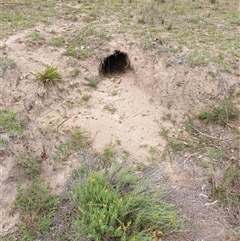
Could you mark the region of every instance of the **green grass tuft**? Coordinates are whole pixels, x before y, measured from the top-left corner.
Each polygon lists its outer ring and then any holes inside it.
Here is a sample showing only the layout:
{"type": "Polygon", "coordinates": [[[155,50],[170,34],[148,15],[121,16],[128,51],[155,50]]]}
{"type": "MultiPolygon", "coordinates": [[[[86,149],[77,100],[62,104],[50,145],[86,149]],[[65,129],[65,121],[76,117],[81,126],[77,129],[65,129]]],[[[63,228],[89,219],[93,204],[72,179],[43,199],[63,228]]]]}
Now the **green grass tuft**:
{"type": "Polygon", "coordinates": [[[87,79],[86,78],[87,82],[85,85],[96,90],[99,82],[93,79],[87,79]]]}
{"type": "Polygon", "coordinates": [[[58,67],[53,65],[47,65],[44,71],[42,72],[32,73],[35,77],[45,85],[51,84],[61,80],[61,75],[60,75],[58,67]]]}
{"type": "Polygon", "coordinates": [[[106,105],[105,105],[103,109],[112,114],[116,113],[117,110],[116,107],[115,108],[112,104],[108,104],[106,105]]]}
{"type": "Polygon", "coordinates": [[[13,112],[8,110],[0,109],[0,131],[4,133],[14,133],[12,134],[22,135],[23,133],[23,127],[22,129],[23,123],[23,119],[19,118],[17,112],[13,112]]]}

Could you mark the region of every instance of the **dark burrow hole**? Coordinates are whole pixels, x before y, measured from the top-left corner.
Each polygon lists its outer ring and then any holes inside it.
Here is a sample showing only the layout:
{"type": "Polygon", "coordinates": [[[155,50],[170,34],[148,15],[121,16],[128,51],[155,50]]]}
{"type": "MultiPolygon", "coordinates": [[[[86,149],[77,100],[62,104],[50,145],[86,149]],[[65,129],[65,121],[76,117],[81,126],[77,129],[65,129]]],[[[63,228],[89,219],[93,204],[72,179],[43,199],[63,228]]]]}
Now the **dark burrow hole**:
{"type": "Polygon", "coordinates": [[[122,74],[131,69],[130,62],[127,54],[118,50],[116,50],[115,49],[114,54],[108,56],[102,60],[99,69],[100,75],[105,76],[117,74],[122,74]]]}

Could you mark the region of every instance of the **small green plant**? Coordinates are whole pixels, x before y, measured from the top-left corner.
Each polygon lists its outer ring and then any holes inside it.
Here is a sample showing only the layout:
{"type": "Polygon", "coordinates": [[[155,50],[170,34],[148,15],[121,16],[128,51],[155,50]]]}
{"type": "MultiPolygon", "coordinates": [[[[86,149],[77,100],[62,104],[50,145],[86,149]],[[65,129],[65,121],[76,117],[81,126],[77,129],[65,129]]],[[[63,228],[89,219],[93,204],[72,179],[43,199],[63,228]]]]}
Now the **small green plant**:
{"type": "Polygon", "coordinates": [[[169,136],[168,138],[168,133],[169,131],[166,127],[162,126],[161,125],[161,129],[159,135],[160,133],[160,137],[161,135],[164,139],[168,140],[169,136]]]}
{"type": "Polygon", "coordinates": [[[130,155],[129,151],[125,150],[123,150],[122,153],[123,159],[126,160],[127,160],[127,159],[130,155]]]}
{"type": "Polygon", "coordinates": [[[215,191],[213,188],[213,193],[212,193],[214,197],[223,202],[225,202],[231,205],[236,205],[237,209],[239,206],[240,194],[238,186],[238,181],[240,178],[240,166],[236,164],[232,163],[232,164],[228,166],[228,167],[225,171],[222,182],[221,183],[216,189],[215,191]]]}
{"type": "Polygon", "coordinates": [[[67,143],[60,143],[57,147],[57,149],[53,157],[55,162],[64,161],[65,161],[68,156],[69,156],[70,152],[69,148],[67,143]]]}
{"type": "Polygon", "coordinates": [[[129,167],[122,167],[113,163],[107,171],[78,172],[76,179],[76,183],[71,190],[69,194],[72,202],[77,208],[77,214],[73,224],[75,232],[79,238],[88,237],[96,241],[99,241],[106,238],[111,239],[116,239],[121,241],[128,240],[137,240],[146,241],[155,240],[175,230],[179,229],[181,223],[172,206],[162,201],[160,193],[161,191],[155,188],[154,192],[149,192],[147,186],[150,184],[142,180],[134,169],[129,167]]]}
{"type": "Polygon", "coordinates": [[[105,147],[101,156],[101,159],[103,162],[104,167],[105,165],[109,166],[114,159],[114,155],[115,156],[117,152],[116,153],[115,145],[112,143],[109,144],[105,147]]]}
{"type": "Polygon", "coordinates": [[[26,177],[32,179],[36,178],[41,173],[41,169],[40,160],[32,154],[29,154],[21,156],[18,162],[19,167],[23,170],[25,178],[26,177]]]}
{"type": "Polygon", "coordinates": [[[97,86],[99,82],[93,79],[89,79],[89,78],[85,80],[87,80],[87,84],[86,82],[85,85],[96,90],[97,88],[97,86]]]}
{"type": "Polygon", "coordinates": [[[0,56],[0,76],[2,76],[4,72],[8,69],[12,69],[16,67],[16,64],[14,60],[5,56],[3,57],[4,56],[0,56]]]}
{"type": "Polygon", "coordinates": [[[47,65],[44,71],[42,72],[32,73],[35,77],[45,85],[46,85],[57,82],[57,81],[61,80],[61,75],[60,75],[58,67],[54,65],[47,65]]]}
{"type": "Polygon", "coordinates": [[[172,101],[168,101],[166,107],[167,105],[167,109],[171,109],[171,108],[173,104],[173,102],[172,101]]]}
{"type": "Polygon", "coordinates": [[[65,42],[64,38],[60,37],[54,37],[56,38],[52,38],[50,41],[50,44],[56,47],[62,47],[65,43],[65,42]]]}
{"type": "Polygon", "coordinates": [[[89,147],[92,141],[90,137],[90,136],[89,132],[85,131],[86,130],[82,130],[75,128],[70,135],[68,143],[69,148],[72,148],[73,150],[77,150],[89,147]]]}
{"type": "Polygon", "coordinates": [[[0,109],[0,131],[4,133],[11,133],[19,135],[22,135],[23,133],[23,119],[21,119],[17,113],[18,112],[13,112],[8,110],[0,109]]]}
{"type": "Polygon", "coordinates": [[[110,94],[113,96],[117,96],[118,95],[118,91],[116,90],[115,90],[110,94]]]}
{"type": "Polygon", "coordinates": [[[76,68],[70,71],[70,73],[71,77],[76,78],[80,73],[80,72],[79,68],[76,68]]]}
{"type": "Polygon", "coordinates": [[[74,101],[70,100],[67,100],[66,105],[69,109],[72,109],[74,105],[74,101]]]}
{"type": "Polygon", "coordinates": [[[27,35],[28,41],[27,39],[28,44],[33,45],[43,44],[45,40],[44,34],[43,36],[40,32],[36,31],[34,31],[27,35]]]}
{"type": "Polygon", "coordinates": [[[165,180],[169,180],[171,177],[171,175],[169,173],[165,173],[164,175],[163,173],[163,177],[165,180]]]}
{"type": "Polygon", "coordinates": [[[109,113],[113,114],[117,111],[116,106],[115,108],[112,104],[108,104],[104,106],[104,110],[108,111],[109,113]]]}
{"type": "Polygon", "coordinates": [[[171,113],[163,113],[162,118],[163,121],[170,120],[171,120],[172,117],[171,113]]]}
{"type": "Polygon", "coordinates": [[[73,17],[72,15],[71,19],[70,17],[71,21],[76,22],[78,19],[78,17],[74,15],[73,17]]]}
{"type": "Polygon", "coordinates": [[[91,98],[91,95],[89,94],[85,94],[84,96],[83,94],[82,100],[86,102],[90,100],[89,99],[91,98]]]}
{"type": "Polygon", "coordinates": [[[153,147],[151,146],[149,151],[151,155],[155,155],[154,156],[158,154],[158,151],[156,147],[153,147]]]}
{"type": "Polygon", "coordinates": [[[78,53],[75,46],[71,45],[69,45],[66,50],[65,55],[68,56],[72,56],[77,58],[78,57],[78,53]]]}
{"type": "Polygon", "coordinates": [[[45,185],[42,180],[38,178],[33,181],[26,189],[19,187],[16,199],[14,203],[14,210],[20,211],[21,220],[18,226],[17,237],[18,235],[18,240],[35,240],[42,236],[46,239],[47,235],[50,231],[51,219],[57,206],[58,198],[51,195],[51,191],[45,185]]]}
{"type": "Polygon", "coordinates": [[[192,118],[188,117],[185,123],[185,130],[190,133],[196,132],[195,131],[195,127],[194,120],[192,118]]]}
{"type": "Polygon", "coordinates": [[[199,119],[205,120],[207,122],[216,122],[220,124],[225,124],[229,122],[229,121],[237,118],[238,116],[239,118],[240,112],[238,108],[237,108],[235,103],[230,99],[225,99],[216,104],[211,105],[208,109],[203,111],[198,114],[199,119]]]}
{"type": "Polygon", "coordinates": [[[121,140],[117,139],[116,138],[116,143],[119,147],[121,144],[121,140]]]}

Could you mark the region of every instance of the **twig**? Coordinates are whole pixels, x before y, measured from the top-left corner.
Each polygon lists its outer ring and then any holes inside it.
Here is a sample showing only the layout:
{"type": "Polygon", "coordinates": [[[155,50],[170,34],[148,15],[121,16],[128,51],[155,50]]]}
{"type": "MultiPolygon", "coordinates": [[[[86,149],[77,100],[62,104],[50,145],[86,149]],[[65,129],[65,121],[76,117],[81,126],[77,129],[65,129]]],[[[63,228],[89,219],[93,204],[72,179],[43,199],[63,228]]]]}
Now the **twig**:
{"type": "Polygon", "coordinates": [[[193,155],[189,155],[184,161],[184,164],[186,164],[186,162],[187,162],[189,158],[190,158],[195,154],[191,154],[193,155]]]}
{"type": "Polygon", "coordinates": [[[80,65],[81,67],[89,72],[90,72],[88,68],[82,65],[80,65]]]}
{"type": "Polygon", "coordinates": [[[60,135],[60,132],[58,130],[61,125],[69,119],[69,117],[68,117],[60,123],[57,127],[57,131],[60,135]]]}
{"type": "Polygon", "coordinates": [[[204,204],[205,206],[212,205],[213,205],[219,201],[217,200],[213,201],[215,202],[210,203],[206,203],[204,204]]]}
{"type": "Polygon", "coordinates": [[[220,139],[216,137],[208,135],[208,134],[203,133],[194,127],[195,132],[196,130],[200,135],[213,139],[221,141],[220,140],[220,139]]]}
{"type": "Polygon", "coordinates": [[[93,143],[96,137],[99,132],[100,131],[97,131],[92,140],[91,145],[93,143]]]}

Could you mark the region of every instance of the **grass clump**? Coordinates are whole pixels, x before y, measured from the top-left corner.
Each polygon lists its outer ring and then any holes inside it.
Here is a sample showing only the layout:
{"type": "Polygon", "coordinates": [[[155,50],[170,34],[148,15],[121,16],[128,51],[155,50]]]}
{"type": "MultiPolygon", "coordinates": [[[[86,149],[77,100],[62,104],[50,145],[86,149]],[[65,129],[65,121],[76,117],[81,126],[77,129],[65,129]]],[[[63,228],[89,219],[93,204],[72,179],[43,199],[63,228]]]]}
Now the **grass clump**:
{"type": "Polygon", "coordinates": [[[115,108],[112,104],[108,104],[106,105],[105,105],[103,109],[112,114],[116,113],[117,110],[116,107],[115,108]]]}
{"type": "Polygon", "coordinates": [[[68,145],[67,143],[60,143],[57,147],[57,149],[53,157],[56,162],[61,160],[62,161],[66,160],[67,158],[70,154],[69,150],[68,145]]]}
{"type": "Polygon", "coordinates": [[[93,79],[86,79],[87,83],[85,85],[91,88],[96,90],[99,82],[93,79]]]}
{"type": "Polygon", "coordinates": [[[23,124],[23,120],[19,118],[17,112],[13,112],[8,110],[2,109],[0,109],[0,131],[4,133],[11,133],[19,135],[22,135],[23,133],[23,127],[22,129],[23,124]]]}
{"type": "Polygon", "coordinates": [[[51,195],[51,191],[46,187],[42,180],[36,179],[25,189],[19,187],[16,199],[14,203],[14,209],[20,211],[20,221],[18,225],[17,240],[26,240],[31,241],[35,240],[39,238],[45,238],[49,234],[50,230],[51,219],[55,211],[58,200],[59,199],[51,195]]]}
{"type": "Polygon", "coordinates": [[[47,65],[44,71],[42,72],[32,73],[35,77],[45,85],[57,82],[57,81],[61,80],[61,75],[60,75],[58,67],[54,65],[47,65]]]}
{"type": "Polygon", "coordinates": [[[16,67],[16,64],[14,60],[5,56],[6,57],[0,56],[0,76],[4,74],[3,73],[7,70],[5,69],[11,69],[16,67]]]}
{"type": "Polygon", "coordinates": [[[148,189],[148,183],[141,180],[135,170],[128,167],[124,167],[114,164],[106,171],[103,170],[94,172],[78,172],[76,184],[72,188],[69,194],[71,201],[77,208],[77,214],[73,224],[77,237],[82,238],[87,237],[97,241],[105,239],[111,239],[124,241],[127,240],[156,240],[162,236],[166,235],[170,232],[177,230],[180,226],[180,221],[171,205],[163,202],[158,192],[160,190],[156,190],[155,194],[148,189]]]}
{"type": "Polygon", "coordinates": [[[239,117],[240,113],[239,109],[236,106],[234,102],[230,99],[225,99],[216,104],[211,105],[208,109],[203,111],[198,114],[198,118],[206,121],[207,122],[216,122],[220,124],[226,124],[231,120],[235,119],[235,118],[239,117]]]}
{"type": "Polygon", "coordinates": [[[61,37],[54,37],[50,40],[50,44],[55,47],[60,47],[64,46],[65,42],[65,39],[61,37]]]}
{"type": "Polygon", "coordinates": [[[80,73],[80,72],[79,68],[74,68],[74,69],[70,71],[70,75],[72,78],[76,78],[80,73]]]}
{"type": "Polygon", "coordinates": [[[91,142],[90,134],[86,131],[75,129],[70,135],[70,139],[68,143],[68,146],[72,148],[74,150],[78,150],[80,149],[89,147],[92,141],[91,142]]]}
{"type": "Polygon", "coordinates": [[[40,45],[44,43],[45,42],[45,38],[44,35],[37,31],[32,31],[32,32],[28,34],[27,39],[28,37],[27,41],[29,45],[40,45]]]}
{"type": "Polygon", "coordinates": [[[24,155],[19,159],[18,163],[19,167],[23,170],[24,176],[30,179],[34,179],[36,177],[41,173],[41,169],[40,160],[37,158],[32,154],[26,154],[28,155],[24,155]]]}
{"type": "Polygon", "coordinates": [[[115,145],[113,143],[109,143],[104,149],[102,155],[101,154],[101,159],[103,163],[103,166],[109,166],[112,162],[117,152],[115,148],[115,145]]]}

